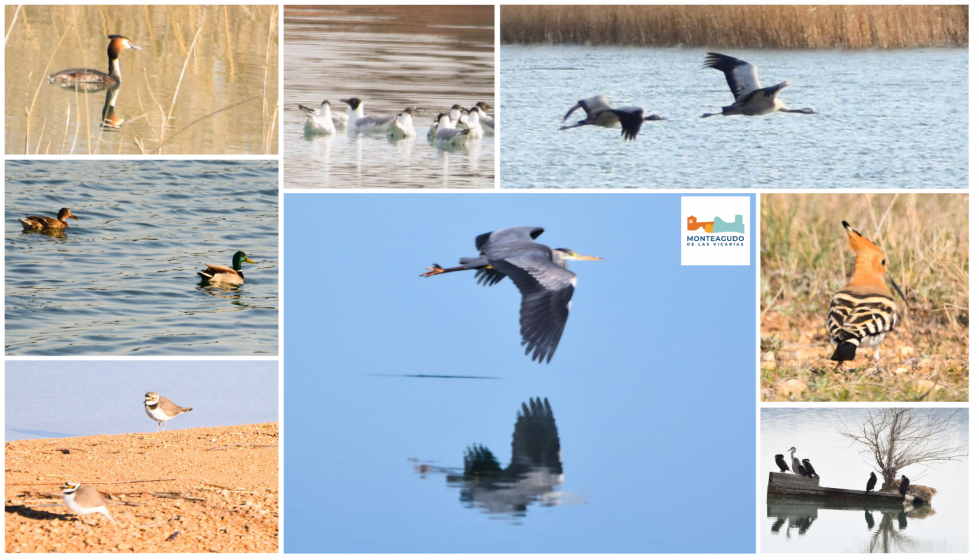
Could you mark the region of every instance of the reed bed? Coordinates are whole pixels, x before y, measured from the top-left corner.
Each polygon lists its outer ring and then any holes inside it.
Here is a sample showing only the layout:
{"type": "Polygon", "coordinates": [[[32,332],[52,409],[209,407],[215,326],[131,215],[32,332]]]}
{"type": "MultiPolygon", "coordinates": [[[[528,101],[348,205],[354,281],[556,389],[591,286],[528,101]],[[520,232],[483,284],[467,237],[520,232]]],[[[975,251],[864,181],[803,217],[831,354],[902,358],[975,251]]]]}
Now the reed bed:
{"type": "Polygon", "coordinates": [[[894,400],[962,400],[968,398],[969,261],[968,194],[792,194],[761,197],[761,285],[762,387],[765,400],[894,400]],[[896,330],[889,334],[881,350],[883,373],[878,373],[864,351],[859,352],[851,373],[834,373],[825,321],[831,296],[846,284],[855,260],[847,245],[841,221],[846,220],[858,231],[881,247],[887,256],[889,271],[910,301],[910,309],[898,300],[900,319],[896,330]],[[797,391],[782,390],[795,384],[797,391]]]}
{"type": "Polygon", "coordinates": [[[503,5],[500,9],[500,35],[502,44],[550,44],[714,47],[721,48],[780,48],[785,49],[818,48],[853,49],[878,48],[968,47],[968,6],[692,6],[621,5],[617,6],[541,6],[503,5]]]}

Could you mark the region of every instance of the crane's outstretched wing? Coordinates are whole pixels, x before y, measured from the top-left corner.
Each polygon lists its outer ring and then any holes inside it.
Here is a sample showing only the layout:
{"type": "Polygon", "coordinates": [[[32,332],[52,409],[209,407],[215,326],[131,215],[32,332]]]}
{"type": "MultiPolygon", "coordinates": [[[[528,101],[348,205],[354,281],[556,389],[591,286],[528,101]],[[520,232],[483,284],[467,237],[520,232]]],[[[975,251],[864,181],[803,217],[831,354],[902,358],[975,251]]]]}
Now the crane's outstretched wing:
{"type": "Polygon", "coordinates": [[[560,457],[560,442],[556,424],[551,407],[547,399],[531,398],[528,403],[522,404],[522,410],[518,414],[512,440],[512,460],[506,470],[507,474],[519,476],[541,468],[546,469],[553,474],[563,474],[563,469],[560,457]]]}
{"type": "Polygon", "coordinates": [[[704,67],[716,69],[724,72],[729,87],[736,101],[740,99],[743,94],[751,92],[761,88],[757,74],[757,70],[755,66],[745,61],[724,54],[709,52],[706,57],[704,67]]]}

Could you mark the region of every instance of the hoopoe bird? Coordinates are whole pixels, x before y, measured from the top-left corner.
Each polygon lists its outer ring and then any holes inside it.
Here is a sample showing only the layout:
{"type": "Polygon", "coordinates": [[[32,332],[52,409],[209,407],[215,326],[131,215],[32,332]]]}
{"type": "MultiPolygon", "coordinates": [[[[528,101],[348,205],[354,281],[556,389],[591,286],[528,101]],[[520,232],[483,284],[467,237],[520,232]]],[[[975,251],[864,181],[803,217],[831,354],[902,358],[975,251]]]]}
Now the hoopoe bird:
{"type": "Polygon", "coordinates": [[[837,362],[837,370],[842,369],[845,362],[855,360],[858,346],[873,349],[873,358],[876,366],[880,358],[880,347],[887,333],[895,327],[898,316],[896,303],[885,282],[885,277],[905,302],[910,307],[903,293],[888,272],[886,257],[880,248],[851,227],[847,222],[843,220],[842,224],[847,234],[849,247],[857,256],[850,282],[833,296],[827,321],[828,330],[835,349],[831,359],[837,362]]]}

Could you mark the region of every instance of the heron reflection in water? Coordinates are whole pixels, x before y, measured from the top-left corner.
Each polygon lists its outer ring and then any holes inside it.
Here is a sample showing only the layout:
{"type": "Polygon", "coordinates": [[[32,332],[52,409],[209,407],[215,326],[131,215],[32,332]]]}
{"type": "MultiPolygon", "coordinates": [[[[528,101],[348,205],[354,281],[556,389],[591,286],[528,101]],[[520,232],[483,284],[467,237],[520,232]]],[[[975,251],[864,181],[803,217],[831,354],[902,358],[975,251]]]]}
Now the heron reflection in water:
{"type": "Polygon", "coordinates": [[[555,489],[564,482],[559,435],[551,406],[547,399],[531,398],[518,412],[512,438],[512,460],[504,469],[492,452],[483,445],[475,444],[465,451],[463,473],[425,466],[425,472],[440,470],[447,474],[447,485],[460,489],[460,500],[467,508],[477,508],[494,517],[509,519],[524,517],[529,506],[535,502],[548,507],[566,503],[565,494],[555,489]]]}

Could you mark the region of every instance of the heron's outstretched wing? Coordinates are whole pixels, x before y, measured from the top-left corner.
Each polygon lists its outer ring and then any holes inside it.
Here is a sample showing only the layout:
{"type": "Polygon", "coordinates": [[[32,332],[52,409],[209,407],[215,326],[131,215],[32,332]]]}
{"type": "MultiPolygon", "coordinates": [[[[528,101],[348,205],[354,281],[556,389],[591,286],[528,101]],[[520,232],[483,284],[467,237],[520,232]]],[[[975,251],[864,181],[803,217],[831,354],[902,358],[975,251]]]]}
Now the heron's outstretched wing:
{"type": "Polygon", "coordinates": [[[612,110],[618,116],[622,129],[622,136],[627,140],[635,140],[639,132],[644,121],[643,116],[643,109],[639,108],[627,107],[627,108],[612,110]]]}
{"type": "Polygon", "coordinates": [[[467,449],[464,459],[464,477],[475,477],[489,475],[497,475],[501,473],[502,469],[498,461],[492,453],[485,447],[481,445],[474,445],[467,449]]]}
{"type": "Polygon", "coordinates": [[[599,95],[590,98],[579,100],[577,104],[570,109],[566,114],[563,120],[567,120],[576,110],[580,108],[584,110],[588,118],[594,118],[598,113],[612,109],[609,103],[606,95],[599,95]]]}
{"type": "Polygon", "coordinates": [[[513,243],[532,242],[545,231],[540,227],[517,227],[498,230],[477,236],[475,241],[477,250],[482,254],[486,254],[486,250],[491,250],[494,246],[498,247],[513,243]]]}
{"type": "Polygon", "coordinates": [[[512,461],[505,471],[509,474],[520,475],[542,467],[554,474],[563,474],[563,469],[560,457],[560,442],[557,428],[551,407],[547,399],[531,399],[522,406],[522,410],[518,414],[512,441],[512,461]]]}
{"type": "Polygon", "coordinates": [[[533,360],[540,362],[550,362],[561,338],[568,316],[576,278],[572,272],[554,263],[550,258],[550,250],[541,245],[531,242],[525,251],[507,256],[501,259],[495,259],[492,253],[487,255],[493,268],[507,275],[516,284],[522,295],[520,319],[522,344],[526,345],[525,354],[531,355],[533,360]]]}
{"type": "Polygon", "coordinates": [[[757,90],[761,88],[756,67],[748,62],[723,54],[709,52],[706,57],[704,67],[716,69],[724,72],[729,87],[736,101],[740,99],[743,94],[757,90]]]}

